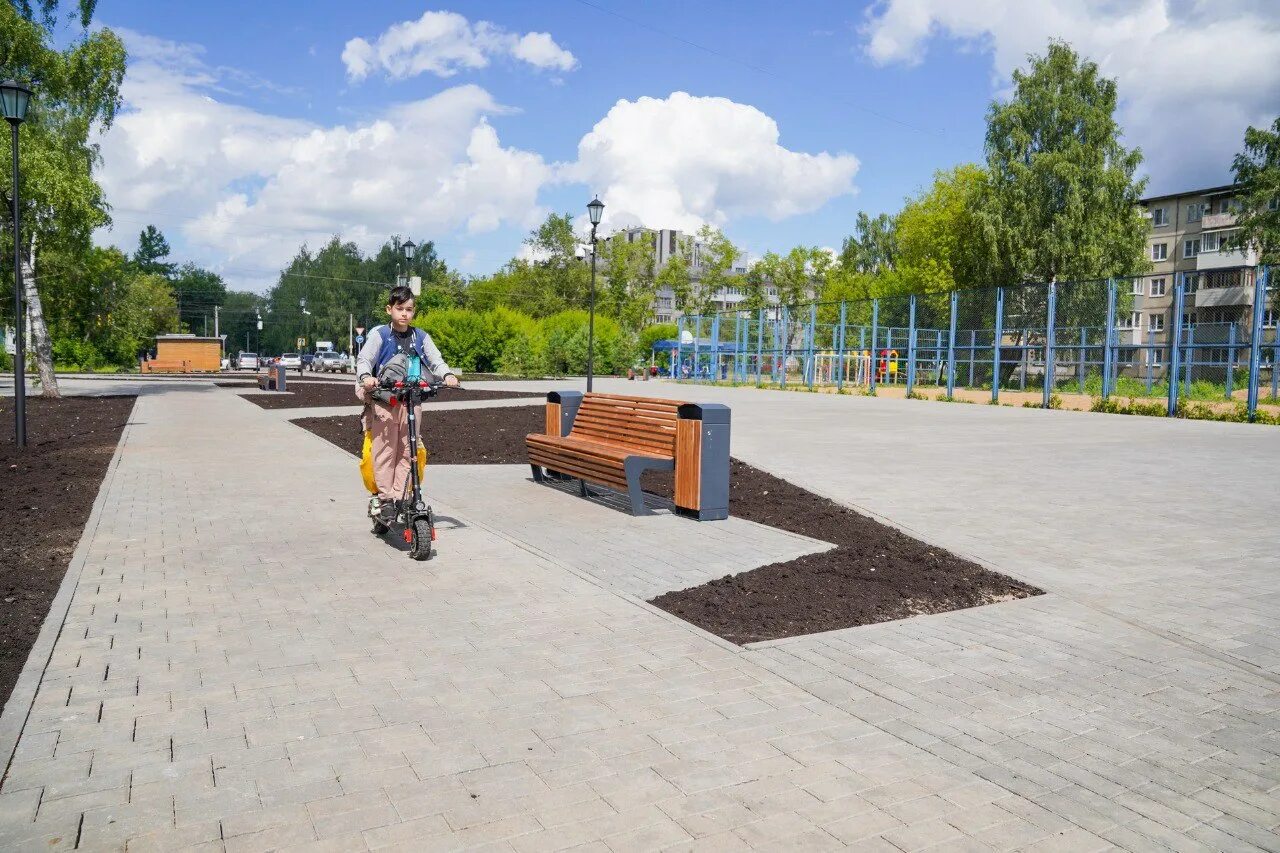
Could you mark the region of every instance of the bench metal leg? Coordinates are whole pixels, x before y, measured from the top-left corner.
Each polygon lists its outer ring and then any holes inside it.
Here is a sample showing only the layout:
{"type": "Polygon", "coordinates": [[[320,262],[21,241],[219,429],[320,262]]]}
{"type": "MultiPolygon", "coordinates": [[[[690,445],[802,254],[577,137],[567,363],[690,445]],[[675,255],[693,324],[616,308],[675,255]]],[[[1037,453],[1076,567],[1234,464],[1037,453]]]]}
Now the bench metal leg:
{"type": "Polygon", "coordinates": [[[588,497],[592,496],[587,487],[586,481],[579,479],[579,489],[581,497],[588,497]]]}
{"type": "Polygon", "coordinates": [[[539,483],[543,482],[543,474],[541,466],[535,464],[531,464],[532,475],[535,482],[539,483]]]}
{"type": "Polygon", "coordinates": [[[653,514],[646,506],[641,481],[641,475],[646,470],[674,470],[674,462],[641,457],[628,457],[624,462],[624,470],[633,516],[644,516],[653,514]]]}

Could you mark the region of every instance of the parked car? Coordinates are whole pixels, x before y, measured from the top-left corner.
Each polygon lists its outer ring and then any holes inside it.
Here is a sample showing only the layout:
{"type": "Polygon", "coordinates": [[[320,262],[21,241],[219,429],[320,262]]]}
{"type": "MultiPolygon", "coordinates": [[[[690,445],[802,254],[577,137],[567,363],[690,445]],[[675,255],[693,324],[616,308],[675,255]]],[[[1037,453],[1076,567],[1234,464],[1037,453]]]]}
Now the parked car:
{"type": "Polygon", "coordinates": [[[283,353],[276,362],[288,370],[292,369],[302,373],[302,357],[297,353],[283,353]]]}
{"type": "Polygon", "coordinates": [[[350,364],[348,359],[337,352],[331,351],[317,352],[313,370],[327,372],[340,372],[344,373],[348,372],[350,368],[350,364]]]}
{"type": "Polygon", "coordinates": [[[309,370],[313,369],[313,364],[315,359],[315,355],[311,353],[305,353],[301,355],[302,369],[309,370]]]}
{"type": "Polygon", "coordinates": [[[257,370],[259,367],[259,359],[257,353],[247,352],[240,352],[237,357],[236,366],[236,370],[257,370]]]}

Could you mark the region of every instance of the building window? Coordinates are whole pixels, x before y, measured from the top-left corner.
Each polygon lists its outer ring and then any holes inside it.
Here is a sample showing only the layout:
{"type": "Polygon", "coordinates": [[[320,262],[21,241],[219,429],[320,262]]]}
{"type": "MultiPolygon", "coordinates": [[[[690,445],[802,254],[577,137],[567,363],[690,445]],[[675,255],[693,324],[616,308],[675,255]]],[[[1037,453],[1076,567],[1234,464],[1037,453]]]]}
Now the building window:
{"type": "Polygon", "coordinates": [[[1183,258],[1194,258],[1200,251],[1200,239],[1189,239],[1184,241],[1183,258]]]}
{"type": "Polygon", "coordinates": [[[658,323],[667,323],[671,322],[671,315],[667,314],[657,314],[655,318],[658,323]]]}
{"type": "Polygon", "coordinates": [[[1143,295],[1143,284],[1141,279],[1133,279],[1131,290],[1132,295],[1139,296],[1143,295]]]}
{"type": "Polygon", "coordinates": [[[1168,224],[1167,208],[1161,207],[1159,208],[1155,208],[1152,212],[1152,222],[1154,227],[1164,226],[1168,224]]]}
{"type": "Polygon", "coordinates": [[[1117,328],[1122,329],[1132,329],[1138,326],[1140,322],[1140,312],[1134,311],[1127,317],[1121,316],[1117,318],[1117,328]]]}
{"type": "Polygon", "coordinates": [[[1272,198],[1268,203],[1268,209],[1273,211],[1280,210],[1280,198],[1272,198]]]}
{"type": "Polygon", "coordinates": [[[1118,363],[1133,363],[1138,361],[1136,348],[1118,348],[1116,352],[1116,359],[1118,363]]]}
{"type": "Polygon", "coordinates": [[[1266,309],[1263,314],[1262,325],[1263,328],[1277,328],[1277,316],[1278,312],[1274,309],[1266,309]]]}
{"type": "Polygon", "coordinates": [[[1151,349],[1149,352],[1149,362],[1152,368],[1162,367],[1162,352],[1158,349],[1151,349]]]}
{"type": "Polygon", "coordinates": [[[1195,316],[1194,312],[1184,312],[1182,316],[1182,327],[1187,328],[1194,327],[1195,323],[1195,316]]]}
{"type": "Polygon", "coordinates": [[[1187,222],[1196,222],[1200,221],[1206,206],[1204,203],[1195,203],[1187,205],[1187,222]]]}
{"type": "Polygon", "coordinates": [[[1165,295],[1166,291],[1166,278],[1153,278],[1150,283],[1150,297],[1161,297],[1165,295]]]}
{"type": "Polygon", "coordinates": [[[1163,314],[1153,313],[1148,316],[1148,323],[1147,328],[1149,332],[1163,332],[1165,319],[1163,314]]]}
{"type": "Polygon", "coordinates": [[[1168,247],[1167,243],[1154,243],[1151,248],[1151,259],[1154,261],[1162,261],[1167,259],[1167,251],[1168,247]]]}

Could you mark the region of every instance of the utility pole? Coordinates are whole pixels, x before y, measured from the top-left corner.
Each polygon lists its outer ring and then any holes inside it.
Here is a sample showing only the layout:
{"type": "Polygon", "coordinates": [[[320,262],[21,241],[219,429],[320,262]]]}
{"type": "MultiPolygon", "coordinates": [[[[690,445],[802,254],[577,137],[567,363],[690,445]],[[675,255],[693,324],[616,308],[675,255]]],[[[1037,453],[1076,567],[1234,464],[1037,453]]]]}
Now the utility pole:
{"type": "Polygon", "coordinates": [[[349,313],[349,339],[348,354],[352,354],[354,351],[354,327],[353,314],[349,313]]]}
{"type": "Polygon", "coordinates": [[[219,321],[219,306],[215,305],[214,307],[215,315],[215,336],[220,338],[219,321]]]}

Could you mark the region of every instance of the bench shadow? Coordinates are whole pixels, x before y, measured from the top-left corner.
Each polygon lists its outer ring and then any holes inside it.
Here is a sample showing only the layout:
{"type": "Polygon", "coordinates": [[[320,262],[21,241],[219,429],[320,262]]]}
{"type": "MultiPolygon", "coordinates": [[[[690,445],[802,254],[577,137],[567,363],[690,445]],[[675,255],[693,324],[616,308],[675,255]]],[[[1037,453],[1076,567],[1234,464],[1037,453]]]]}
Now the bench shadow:
{"type": "MultiPolygon", "coordinates": [[[[587,500],[597,505],[605,507],[628,516],[632,516],[630,499],[627,494],[593,483],[587,484],[588,496],[583,498],[580,491],[580,482],[576,479],[557,479],[547,476],[542,483],[537,483],[529,476],[528,482],[570,495],[579,500],[587,500]]],[[[644,491],[643,495],[646,509],[652,513],[675,514],[675,506],[672,500],[644,491]]]]}

